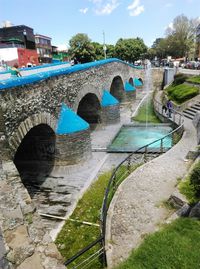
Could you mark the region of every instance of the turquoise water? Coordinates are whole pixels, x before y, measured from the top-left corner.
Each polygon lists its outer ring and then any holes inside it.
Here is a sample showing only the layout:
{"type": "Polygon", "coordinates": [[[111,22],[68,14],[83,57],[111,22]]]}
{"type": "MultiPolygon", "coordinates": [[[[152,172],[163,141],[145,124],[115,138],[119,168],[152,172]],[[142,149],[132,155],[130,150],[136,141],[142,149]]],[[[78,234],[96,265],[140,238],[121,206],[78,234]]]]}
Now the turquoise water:
{"type": "MultiPolygon", "coordinates": [[[[172,131],[172,128],[168,126],[162,126],[158,125],[160,126],[147,126],[147,128],[144,126],[123,126],[114,140],[110,146],[109,144],[108,151],[117,151],[121,152],[126,151],[133,151],[138,149],[154,141],[163,137],[172,131]]],[[[170,135],[163,140],[163,147],[164,149],[168,149],[172,147],[172,139],[171,135],[170,135]]],[[[152,151],[160,148],[160,141],[156,142],[149,146],[149,147],[152,151]]]]}

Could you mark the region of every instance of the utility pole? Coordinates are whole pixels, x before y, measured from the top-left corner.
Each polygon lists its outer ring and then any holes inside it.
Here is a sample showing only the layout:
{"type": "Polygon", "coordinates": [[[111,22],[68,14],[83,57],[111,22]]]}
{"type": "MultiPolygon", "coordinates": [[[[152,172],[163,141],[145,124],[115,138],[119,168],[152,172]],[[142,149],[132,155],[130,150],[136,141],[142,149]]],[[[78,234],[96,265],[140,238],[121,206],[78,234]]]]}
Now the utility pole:
{"type": "Polygon", "coordinates": [[[107,49],[105,43],[105,32],[103,30],[103,44],[104,56],[105,60],[106,58],[106,51],[107,49]]]}

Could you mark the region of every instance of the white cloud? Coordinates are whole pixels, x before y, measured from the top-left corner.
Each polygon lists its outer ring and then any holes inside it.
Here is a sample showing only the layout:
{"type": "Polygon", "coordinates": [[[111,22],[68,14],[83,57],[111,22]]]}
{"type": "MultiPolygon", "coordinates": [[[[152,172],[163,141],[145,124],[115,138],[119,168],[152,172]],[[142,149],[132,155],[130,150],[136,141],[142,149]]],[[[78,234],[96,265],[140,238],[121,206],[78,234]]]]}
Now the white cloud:
{"type": "Polygon", "coordinates": [[[80,11],[80,12],[84,14],[86,14],[87,13],[89,9],[86,7],[87,8],[82,9],[84,8],[78,10],[80,11]]]}
{"type": "Polygon", "coordinates": [[[96,14],[99,15],[108,15],[112,13],[118,6],[119,4],[118,0],[90,0],[94,5],[94,9],[96,14]]]}
{"type": "Polygon", "coordinates": [[[59,51],[63,51],[68,50],[67,45],[65,44],[61,44],[57,45],[58,52],[59,51]]]}
{"type": "Polygon", "coordinates": [[[166,3],[165,6],[165,8],[169,8],[173,6],[173,4],[171,3],[166,3]]]}
{"type": "Polygon", "coordinates": [[[129,15],[132,16],[137,16],[141,14],[143,11],[144,13],[144,6],[140,4],[140,0],[134,0],[132,4],[130,4],[127,8],[129,11],[129,15]]]}

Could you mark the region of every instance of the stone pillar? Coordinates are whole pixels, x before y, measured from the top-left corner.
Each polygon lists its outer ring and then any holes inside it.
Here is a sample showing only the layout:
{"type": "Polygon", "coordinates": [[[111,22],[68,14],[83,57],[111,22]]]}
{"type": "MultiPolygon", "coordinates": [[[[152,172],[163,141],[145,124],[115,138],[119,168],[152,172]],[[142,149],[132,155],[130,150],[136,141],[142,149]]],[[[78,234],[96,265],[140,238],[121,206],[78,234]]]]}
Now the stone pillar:
{"type": "Polygon", "coordinates": [[[132,101],[136,99],[136,88],[128,82],[125,82],[124,89],[123,99],[122,102],[128,102],[132,101]]]}
{"type": "Polygon", "coordinates": [[[79,162],[86,161],[91,155],[91,146],[90,131],[91,130],[88,129],[68,134],[59,135],[58,133],[56,136],[56,140],[55,161],[55,165],[71,165],[75,164],[79,162]]]}
{"type": "Polygon", "coordinates": [[[106,106],[102,107],[102,116],[101,114],[102,123],[107,124],[111,124],[118,123],[120,120],[120,111],[119,104],[114,105],[106,106]]]}

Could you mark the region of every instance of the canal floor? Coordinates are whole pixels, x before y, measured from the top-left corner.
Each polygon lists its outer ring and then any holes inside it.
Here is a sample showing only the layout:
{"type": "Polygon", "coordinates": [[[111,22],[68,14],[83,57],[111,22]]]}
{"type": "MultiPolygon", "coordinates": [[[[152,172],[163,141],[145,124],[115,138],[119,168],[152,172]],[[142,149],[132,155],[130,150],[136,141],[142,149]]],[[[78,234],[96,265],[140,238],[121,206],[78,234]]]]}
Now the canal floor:
{"type": "MultiPolygon", "coordinates": [[[[88,160],[77,165],[65,166],[55,166],[50,174],[40,186],[38,191],[34,193],[33,201],[36,206],[38,212],[42,214],[48,214],[60,216],[65,218],[69,217],[75,208],[78,200],[80,199],[85,191],[98,176],[99,174],[111,169],[120,163],[127,155],[126,153],[107,153],[105,150],[123,124],[130,123],[132,115],[134,114],[142,100],[144,99],[147,94],[146,91],[141,89],[142,90],[138,90],[136,100],[131,103],[122,104],[120,108],[120,114],[121,118],[119,123],[106,126],[100,125],[91,133],[92,149],[92,157],[88,160]]],[[[54,240],[64,223],[64,221],[53,220],[49,218],[45,220],[48,224],[50,235],[54,240]]]]}

